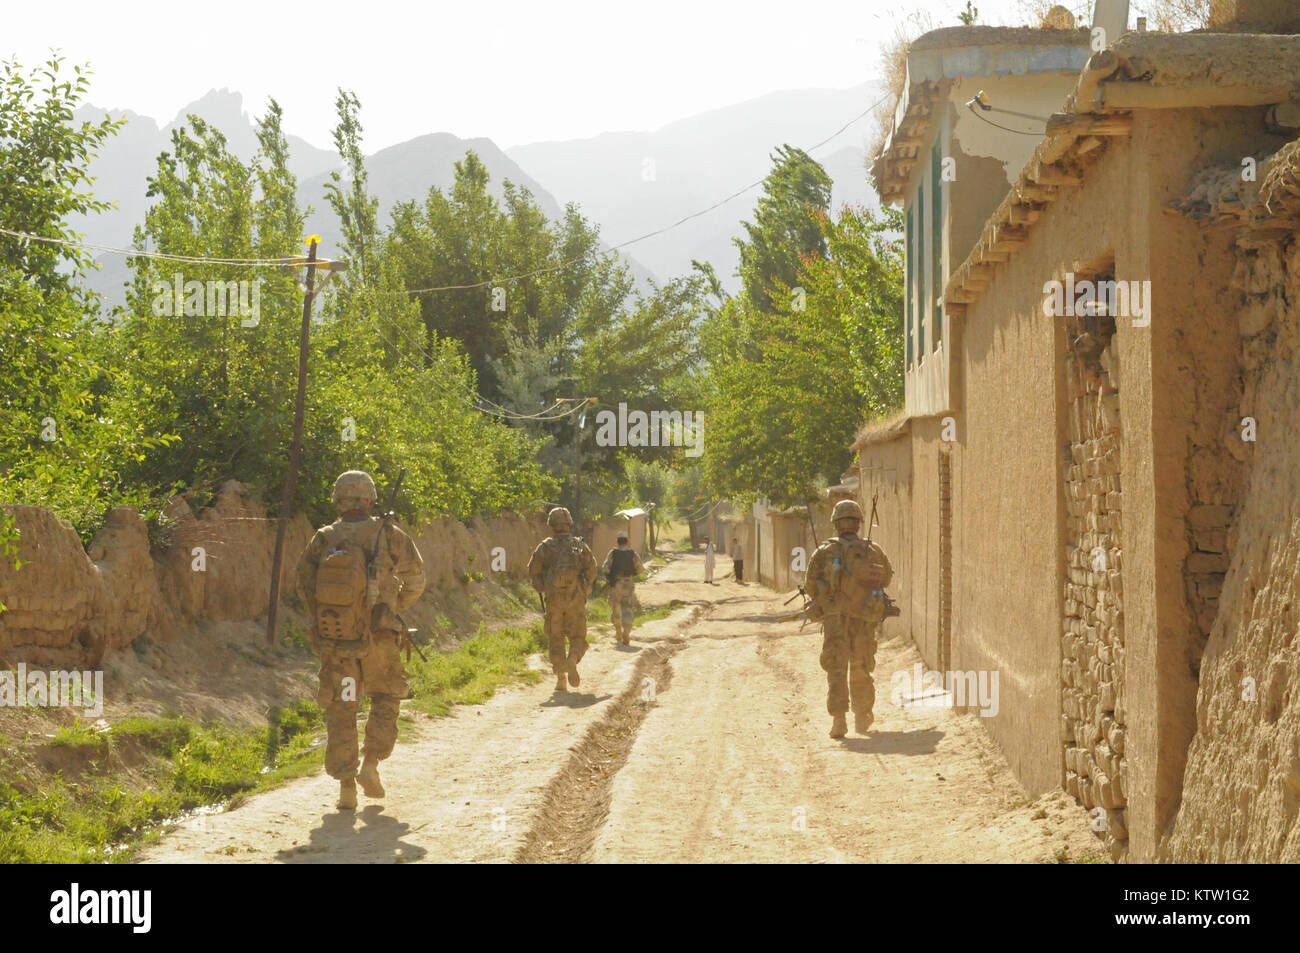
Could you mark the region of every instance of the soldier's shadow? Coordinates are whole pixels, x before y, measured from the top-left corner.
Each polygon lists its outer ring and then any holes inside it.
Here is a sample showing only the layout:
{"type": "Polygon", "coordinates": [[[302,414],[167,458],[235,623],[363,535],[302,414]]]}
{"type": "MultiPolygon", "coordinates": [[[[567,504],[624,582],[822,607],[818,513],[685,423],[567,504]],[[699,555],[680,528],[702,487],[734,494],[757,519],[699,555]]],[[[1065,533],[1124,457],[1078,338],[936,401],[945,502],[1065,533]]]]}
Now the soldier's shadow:
{"type": "Polygon", "coordinates": [[[864,737],[846,738],[840,742],[843,747],[856,753],[891,755],[920,755],[931,754],[936,750],[938,742],[944,737],[945,732],[932,729],[923,729],[915,731],[878,731],[864,737]]]}
{"type": "Polygon", "coordinates": [[[372,804],[359,811],[339,811],[324,816],[320,825],[310,831],[308,844],[278,851],[276,857],[280,862],[294,864],[344,863],[407,863],[421,860],[428,853],[424,848],[404,842],[400,839],[411,831],[410,825],[384,814],[384,806],[372,804]]]}
{"type": "Polygon", "coordinates": [[[610,694],[598,696],[589,693],[565,692],[561,693],[556,692],[548,700],[542,703],[540,707],[565,707],[573,709],[586,708],[614,697],[610,694]]]}

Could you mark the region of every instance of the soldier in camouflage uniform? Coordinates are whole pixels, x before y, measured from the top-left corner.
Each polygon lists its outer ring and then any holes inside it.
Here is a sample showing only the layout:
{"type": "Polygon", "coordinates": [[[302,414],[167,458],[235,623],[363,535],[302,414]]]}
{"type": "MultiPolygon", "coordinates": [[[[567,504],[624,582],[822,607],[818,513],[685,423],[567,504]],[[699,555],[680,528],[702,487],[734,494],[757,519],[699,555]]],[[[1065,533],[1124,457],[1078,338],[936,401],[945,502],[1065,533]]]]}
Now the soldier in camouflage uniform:
{"type": "Polygon", "coordinates": [[[572,517],[566,508],[556,507],[548,515],[548,524],[555,534],[539,544],[532,554],[528,568],[531,585],[546,598],[545,624],[550,660],[557,677],[556,692],[567,691],[566,679],[575,688],[581,684],[577,666],[586,651],[586,599],[597,573],[594,555],[582,539],[571,535],[572,517]],[[566,657],[566,636],[569,641],[566,657]]]}
{"type": "Polygon", "coordinates": [[[635,590],[636,578],[645,568],[638,553],[628,545],[628,534],[620,532],[616,538],[617,546],[609,550],[602,566],[602,571],[610,581],[609,599],[611,610],[611,619],[618,641],[625,645],[630,644],[630,635],[635,616],[636,602],[635,590]]]}
{"type": "Polygon", "coordinates": [[[396,738],[399,707],[408,690],[399,650],[406,629],[397,615],[416,602],[426,585],[421,556],[409,536],[394,524],[369,514],[377,493],[372,477],[361,471],[347,471],[337,479],[332,499],[342,518],[316,532],[297,563],[298,588],[313,622],[312,643],[322,655],[317,700],[324,710],[327,729],[326,773],[340,781],[339,809],[355,809],[357,780],[368,797],[384,797],[377,765],[391,754],[396,738]],[[358,770],[357,712],[363,692],[372,701],[364,738],[364,761],[358,770]]]}
{"type": "Polygon", "coordinates": [[[855,732],[865,734],[872,723],[875,692],[872,676],[875,662],[876,639],[886,608],[884,589],[892,579],[892,567],[881,548],[857,536],[863,519],[862,509],[855,501],[843,500],[836,504],[831,517],[839,536],[822,543],[809,562],[805,583],[811,599],[807,618],[823,622],[823,646],[820,661],[828,680],[827,708],[833,719],[831,738],[843,738],[847,733],[846,713],[851,704],[855,717],[855,732]]]}

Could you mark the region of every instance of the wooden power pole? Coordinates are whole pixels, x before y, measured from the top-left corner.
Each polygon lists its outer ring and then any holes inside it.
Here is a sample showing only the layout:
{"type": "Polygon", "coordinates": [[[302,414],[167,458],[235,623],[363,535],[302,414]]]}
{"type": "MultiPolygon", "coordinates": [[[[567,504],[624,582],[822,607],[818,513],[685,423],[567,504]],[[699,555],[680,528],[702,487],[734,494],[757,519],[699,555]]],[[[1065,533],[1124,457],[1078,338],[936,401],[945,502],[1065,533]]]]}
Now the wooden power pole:
{"type": "Polygon", "coordinates": [[[300,339],[295,415],[289,467],[284,489],[272,562],[267,620],[267,642],[274,646],[278,606],[282,559],[285,536],[294,501],[301,454],[304,423],[310,328],[317,255],[318,236],[311,236],[306,264],[305,289],[300,339]]]}

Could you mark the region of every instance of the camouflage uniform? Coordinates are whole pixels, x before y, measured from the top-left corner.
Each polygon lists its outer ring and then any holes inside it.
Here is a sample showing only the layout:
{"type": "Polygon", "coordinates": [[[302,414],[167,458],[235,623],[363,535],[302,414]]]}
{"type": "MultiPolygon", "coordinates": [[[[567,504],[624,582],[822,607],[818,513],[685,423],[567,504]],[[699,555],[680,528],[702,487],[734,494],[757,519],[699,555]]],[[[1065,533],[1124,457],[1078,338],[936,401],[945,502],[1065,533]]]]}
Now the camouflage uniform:
{"type": "MultiPolygon", "coordinates": [[[[610,589],[609,599],[611,608],[611,620],[617,637],[621,643],[628,644],[636,610],[635,583],[635,576],[621,576],[616,578],[610,589]]],[[[616,552],[623,551],[631,554],[635,573],[640,574],[645,568],[639,555],[629,547],[621,545],[610,550],[606,557],[602,566],[602,572],[608,575],[614,563],[616,552]]]]}
{"type": "Polygon", "coordinates": [[[856,532],[841,531],[840,537],[825,541],[812,556],[807,569],[807,588],[813,600],[812,618],[821,618],[824,636],[820,662],[827,674],[828,686],[827,711],[839,721],[852,706],[861,733],[871,723],[875,694],[872,673],[874,668],[877,632],[885,614],[884,589],[892,578],[892,567],[881,548],[858,537],[856,532]]]}
{"type": "MultiPolygon", "coordinates": [[[[396,740],[400,701],[409,693],[399,651],[404,626],[396,615],[415,603],[426,586],[421,557],[410,537],[390,522],[377,558],[378,595],[370,614],[371,644],[367,653],[359,658],[337,651],[326,639],[312,638],[321,655],[317,701],[324,710],[327,729],[325,768],[330,776],[340,780],[354,778],[358,772],[358,742],[356,717],[363,692],[372,700],[365,731],[364,754],[367,761],[381,762],[391,754],[396,740]]],[[[342,542],[356,542],[368,556],[372,552],[382,521],[379,517],[367,516],[358,520],[340,520],[317,531],[298,562],[298,589],[313,620],[316,616],[316,575],[323,556],[342,542]]]]}
{"type": "Polygon", "coordinates": [[[597,569],[594,556],[584,541],[570,534],[572,522],[566,510],[553,511],[547,519],[555,533],[538,545],[531,556],[528,568],[531,586],[546,597],[545,631],[547,635],[550,661],[557,676],[557,690],[564,690],[565,676],[575,686],[579,684],[577,665],[587,651],[585,610],[587,595],[596,577],[597,569]],[[561,569],[575,576],[574,584],[566,587],[556,583],[561,569]],[[568,651],[566,656],[566,637],[568,641],[568,651]]]}

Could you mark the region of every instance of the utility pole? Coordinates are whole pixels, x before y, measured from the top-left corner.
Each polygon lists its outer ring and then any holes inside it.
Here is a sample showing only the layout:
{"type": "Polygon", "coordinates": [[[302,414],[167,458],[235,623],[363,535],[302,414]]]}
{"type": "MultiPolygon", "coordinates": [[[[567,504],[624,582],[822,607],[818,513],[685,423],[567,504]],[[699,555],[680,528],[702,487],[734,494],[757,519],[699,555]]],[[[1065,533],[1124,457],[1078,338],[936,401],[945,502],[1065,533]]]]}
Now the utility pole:
{"type": "Polygon", "coordinates": [[[574,526],[580,525],[582,509],[582,432],[585,421],[585,409],[575,416],[575,458],[576,480],[574,526]]]}
{"type": "Polygon", "coordinates": [[[336,272],[346,271],[346,264],[339,262],[322,263],[317,261],[317,247],[320,240],[319,236],[310,236],[307,240],[309,247],[307,258],[288,258],[281,261],[288,267],[306,266],[305,286],[300,341],[294,425],[288,473],[283,494],[272,563],[267,621],[267,641],[274,646],[278,606],[284,540],[295,497],[302,447],[312,305],[316,290],[314,278],[317,268],[327,265],[329,270],[320,287],[336,272]]]}

